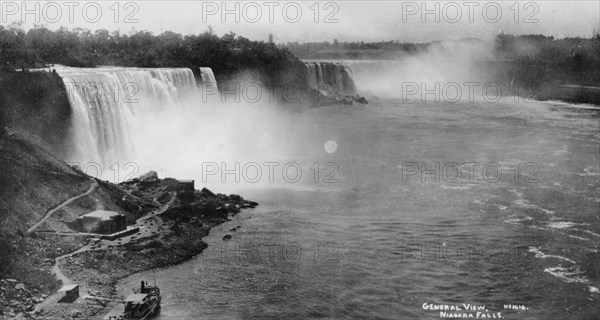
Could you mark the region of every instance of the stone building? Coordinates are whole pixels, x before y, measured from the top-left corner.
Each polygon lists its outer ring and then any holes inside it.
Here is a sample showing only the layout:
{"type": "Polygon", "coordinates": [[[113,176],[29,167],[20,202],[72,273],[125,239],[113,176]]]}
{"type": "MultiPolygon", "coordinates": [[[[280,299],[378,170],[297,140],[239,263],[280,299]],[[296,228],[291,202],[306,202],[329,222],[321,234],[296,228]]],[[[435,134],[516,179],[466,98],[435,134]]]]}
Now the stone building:
{"type": "Polygon", "coordinates": [[[124,215],[113,211],[97,210],[90,213],[80,216],[72,223],[72,227],[80,232],[104,234],[110,234],[127,229],[126,218],[124,215]]]}

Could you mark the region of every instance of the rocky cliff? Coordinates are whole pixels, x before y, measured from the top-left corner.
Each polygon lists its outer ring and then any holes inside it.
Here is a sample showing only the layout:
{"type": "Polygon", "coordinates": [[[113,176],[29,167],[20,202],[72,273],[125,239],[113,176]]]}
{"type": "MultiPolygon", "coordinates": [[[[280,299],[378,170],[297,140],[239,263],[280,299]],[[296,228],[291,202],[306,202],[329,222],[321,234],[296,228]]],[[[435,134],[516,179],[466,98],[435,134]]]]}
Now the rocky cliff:
{"type": "Polygon", "coordinates": [[[66,89],[62,80],[57,74],[48,72],[8,72],[0,71],[0,115],[2,119],[2,127],[7,126],[47,149],[60,156],[65,155],[68,148],[71,111],[66,89]]]}

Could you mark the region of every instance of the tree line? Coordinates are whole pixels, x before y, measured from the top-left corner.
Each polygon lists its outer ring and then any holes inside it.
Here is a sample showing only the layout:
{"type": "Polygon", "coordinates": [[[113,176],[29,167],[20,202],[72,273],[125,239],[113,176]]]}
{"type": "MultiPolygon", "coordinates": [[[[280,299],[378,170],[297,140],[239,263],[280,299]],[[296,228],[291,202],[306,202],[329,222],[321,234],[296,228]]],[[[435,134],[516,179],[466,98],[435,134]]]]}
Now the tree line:
{"type": "Polygon", "coordinates": [[[118,31],[98,30],[93,32],[87,29],[77,28],[70,30],[64,27],[53,31],[39,25],[25,32],[17,22],[6,27],[0,25],[0,61],[4,70],[41,67],[48,64],[59,64],[75,67],[94,67],[104,65],[110,65],[128,67],[178,67],[189,68],[198,74],[198,67],[211,67],[219,81],[225,80],[239,72],[251,70],[259,74],[268,81],[279,82],[294,68],[303,67],[302,62],[287,50],[279,48],[271,43],[255,41],[230,33],[219,37],[210,28],[202,33],[190,35],[183,35],[168,31],[156,35],[148,31],[134,31],[124,35],[118,31]]]}

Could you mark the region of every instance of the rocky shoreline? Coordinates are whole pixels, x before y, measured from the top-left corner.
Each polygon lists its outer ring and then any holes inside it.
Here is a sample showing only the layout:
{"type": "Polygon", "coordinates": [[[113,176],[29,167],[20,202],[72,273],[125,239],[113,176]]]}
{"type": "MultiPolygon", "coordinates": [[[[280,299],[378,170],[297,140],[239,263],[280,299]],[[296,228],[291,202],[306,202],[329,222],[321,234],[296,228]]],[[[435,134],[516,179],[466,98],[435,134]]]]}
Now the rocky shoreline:
{"type": "MultiPolygon", "coordinates": [[[[44,290],[26,288],[25,285],[14,279],[2,280],[0,286],[0,319],[101,319],[116,303],[91,298],[96,297],[118,300],[124,298],[117,296],[116,285],[119,279],[144,271],[181,263],[201,253],[207,246],[202,240],[213,227],[229,220],[243,209],[257,207],[257,202],[248,201],[237,195],[215,194],[206,188],[192,191],[178,188],[178,181],[170,178],[159,179],[155,172],[151,172],[138,178],[110,187],[119,189],[131,198],[124,196],[122,200],[135,207],[141,203],[154,205],[155,209],[136,219],[134,224],[130,226],[139,228],[138,232],[114,240],[102,239],[95,237],[82,237],[68,248],[57,250],[55,259],[45,258],[43,272],[49,272],[54,266],[64,275],[63,286],[66,281],[80,285],[80,297],[74,303],[62,303],[58,301],[62,295],[55,292],[58,284],[44,290]]],[[[59,242],[65,242],[62,237],[59,242]]]]}

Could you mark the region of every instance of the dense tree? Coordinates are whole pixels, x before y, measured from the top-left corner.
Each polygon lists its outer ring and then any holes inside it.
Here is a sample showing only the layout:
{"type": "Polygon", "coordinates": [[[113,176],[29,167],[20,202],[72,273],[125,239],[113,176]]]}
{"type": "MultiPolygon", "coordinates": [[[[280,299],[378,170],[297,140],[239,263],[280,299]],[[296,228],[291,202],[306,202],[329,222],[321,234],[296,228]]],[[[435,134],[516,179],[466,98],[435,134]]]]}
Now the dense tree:
{"type": "Polygon", "coordinates": [[[211,28],[201,34],[184,36],[168,31],[156,35],[148,31],[133,31],[128,35],[106,30],[91,31],[79,28],[71,30],[62,28],[54,32],[39,25],[25,33],[17,23],[6,28],[0,26],[0,61],[6,69],[38,67],[47,64],[59,64],[78,67],[93,67],[103,65],[112,65],[134,67],[187,67],[198,73],[198,67],[205,66],[213,69],[219,80],[223,81],[241,71],[251,70],[257,72],[268,81],[279,82],[286,70],[302,67],[301,62],[285,49],[279,49],[273,44],[254,41],[230,33],[220,37],[216,36],[211,28]]]}
{"type": "Polygon", "coordinates": [[[26,36],[25,32],[21,29],[19,24],[13,24],[6,28],[0,25],[0,63],[2,64],[2,68],[17,68],[21,66],[30,64],[30,62],[26,60],[27,52],[27,48],[25,40],[26,36]]]}

